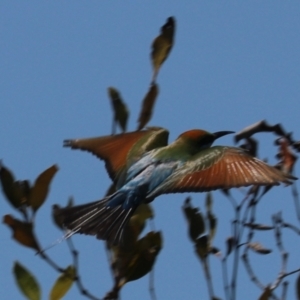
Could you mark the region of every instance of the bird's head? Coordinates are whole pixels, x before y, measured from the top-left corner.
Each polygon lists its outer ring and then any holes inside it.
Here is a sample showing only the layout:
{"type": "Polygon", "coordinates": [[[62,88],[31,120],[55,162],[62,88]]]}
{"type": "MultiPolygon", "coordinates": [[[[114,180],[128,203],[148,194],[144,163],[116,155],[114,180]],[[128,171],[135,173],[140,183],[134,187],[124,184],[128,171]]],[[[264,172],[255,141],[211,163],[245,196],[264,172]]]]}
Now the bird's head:
{"type": "Polygon", "coordinates": [[[198,129],[193,129],[195,130],[190,130],[183,133],[178,137],[178,140],[180,140],[185,143],[196,148],[197,148],[198,151],[202,149],[208,148],[212,145],[215,140],[225,135],[230,134],[235,132],[231,131],[221,131],[213,133],[198,129]]]}

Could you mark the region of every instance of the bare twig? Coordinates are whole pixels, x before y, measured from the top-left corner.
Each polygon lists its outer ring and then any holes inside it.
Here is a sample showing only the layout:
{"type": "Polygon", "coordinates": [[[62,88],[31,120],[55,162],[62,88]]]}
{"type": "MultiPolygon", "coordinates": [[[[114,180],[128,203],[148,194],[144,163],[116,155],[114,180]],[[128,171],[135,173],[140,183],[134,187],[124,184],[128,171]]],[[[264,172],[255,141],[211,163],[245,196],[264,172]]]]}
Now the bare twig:
{"type": "Polygon", "coordinates": [[[156,296],[154,282],[154,268],[153,268],[150,273],[149,276],[149,290],[150,296],[152,300],[156,300],[157,299],[156,296]]]}
{"type": "Polygon", "coordinates": [[[74,278],[74,279],[79,290],[81,294],[90,299],[95,300],[101,300],[101,299],[96,297],[90,293],[87,289],[85,289],[82,283],[81,278],[78,272],[79,268],[78,251],[76,250],[72,241],[71,238],[68,238],[67,241],[70,251],[73,257],[73,262],[75,269],[76,274],[74,278]]]}

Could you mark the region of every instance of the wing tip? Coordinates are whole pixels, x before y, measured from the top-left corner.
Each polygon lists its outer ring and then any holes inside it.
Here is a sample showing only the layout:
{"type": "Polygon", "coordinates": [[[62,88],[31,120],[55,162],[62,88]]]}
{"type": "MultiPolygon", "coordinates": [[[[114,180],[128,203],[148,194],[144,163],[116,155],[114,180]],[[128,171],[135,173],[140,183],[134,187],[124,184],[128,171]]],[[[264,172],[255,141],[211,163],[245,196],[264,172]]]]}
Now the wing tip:
{"type": "Polygon", "coordinates": [[[74,148],[72,149],[76,148],[76,140],[72,139],[66,139],[64,140],[63,141],[63,147],[65,147],[74,148]]]}

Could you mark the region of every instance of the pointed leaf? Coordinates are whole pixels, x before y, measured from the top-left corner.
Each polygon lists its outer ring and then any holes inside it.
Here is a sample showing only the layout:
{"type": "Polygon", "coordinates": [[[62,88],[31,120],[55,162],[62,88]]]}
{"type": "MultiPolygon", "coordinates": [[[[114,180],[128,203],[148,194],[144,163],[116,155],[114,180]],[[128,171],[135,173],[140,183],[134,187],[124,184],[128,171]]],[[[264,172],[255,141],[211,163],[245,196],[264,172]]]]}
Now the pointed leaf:
{"type": "Polygon", "coordinates": [[[194,241],[196,241],[199,236],[204,233],[205,229],[205,225],[203,217],[201,213],[198,209],[199,208],[194,208],[190,203],[190,198],[187,198],[185,202],[183,207],[183,211],[186,217],[189,224],[189,234],[190,238],[194,241]]]}
{"type": "Polygon", "coordinates": [[[54,165],[47,169],[38,176],[31,190],[29,199],[29,203],[33,210],[36,212],[39,208],[44,202],[48,194],[50,184],[54,176],[58,170],[58,166],[54,165]]]}
{"type": "Polygon", "coordinates": [[[153,69],[154,70],[153,75],[152,82],[156,81],[157,74],[161,66],[168,56],[172,48],[174,41],[175,24],[175,20],[173,17],[169,17],[166,22],[161,28],[161,32],[160,35],[155,38],[152,44],[152,50],[151,54],[153,69]]]}
{"type": "Polygon", "coordinates": [[[153,218],[153,211],[150,205],[144,203],[138,206],[138,207],[131,218],[125,229],[124,234],[124,239],[122,247],[125,249],[129,249],[133,247],[133,246],[137,241],[138,237],[141,233],[143,230],[145,226],[146,220],[150,218],[153,218]]]}
{"type": "Polygon", "coordinates": [[[256,242],[257,243],[248,243],[248,247],[252,249],[255,252],[261,254],[268,254],[272,252],[272,250],[270,249],[264,248],[261,244],[256,242]]]}
{"type": "Polygon", "coordinates": [[[211,244],[212,241],[215,235],[217,226],[217,219],[214,215],[213,213],[209,212],[207,216],[208,217],[209,227],[209,243],[211,244]]]}
{"type": "Polygon", "coordinates": [[[206,195],[206,201],[205,203],[207,212],[210,212],[212,209],[213,202],[212,193],[210,192],[209,191],[206,195]]]}
{"type": "Polygon", "coordinates": [[[74,267],[73,266],[69,266],[62,275],[59,276],[51,290],[49,299],[52,300],[58,300],[62,299],[67,292],[68,292],[72,285],[74,281],[74,279],[76,275],[76,271],[74,267]]]}
{"type": "Polygon", "coordinates": [[[145,126],[149,121],[151,119],[154,105],[159,91],[158,89],[158,85],[154,83],[152,84],[151,84],[150,88],[142,102],[142,106],[138,121],[139,124],[137,130],[140,130],[145,127],[145,126]]]}
{"type": "MultiPolygon", "coordinates": [[[[118,123],[124,133],[126,131],[127,123],[128,118],[129,114],[127,107],[125,103],[122,99],[120,94],[117,89],[113,88],[114,87],[109,87],[108,89],[108,93],[111,101],[114,113],[114,121],[118,123]]],[[[115,133],[114,131],[113,134],[115,133]]]]}
{"type": "Polygon", "coordinates": [[[18,286],[22,292],[27,298],[28,299],[33,300],[37,300],[41,299],[41,294],[39,285],[37,281],[33,275],[25,268],[18,262],[15,262],[13,269],[13,271],[15,278],[16,282],[18,286]]]}
{"type": "Polygon", "coordinates": [[[271,297],[271,289],[268,287],[267,286],[261,295],[258,300],[269,300],[271,297]]]}
{"type": "Polygon", "coordinates": [[[154,213],[152,207],[151,208],[150,204],[142,203],[137,208],[132,217],[135,217],[139,219],[142,224],[143,221],[143,223],[148,219],[150,219],[154,217],[154,213]]]}
{"type": "Polygon", "coordinates": [[[2,190],[8,201],[16,208],[18,208],[22,206],[27,203],[27,199],[29,192],[29,182],[27,181],[15,181],[14,177],[11,171],[7,168],[0,164],[0,178],[1,182],[2,190]]]}
{"type": "Polygon", "coordinates": [[[151,231],[144,237],[139,240],[137,246],[137,250],[133,258],[132,258],[125,271],[124,278],[119,285],[121,287],[127,282],[136,280],[142,277],[151,271],[153,267],[156,258],[162,247],[162,236],[160,232],[155,232],[151,231]]]}
{"type": "Polygon", "coordinates": [[[227,256],[231,253],[233,248],[236,244],[235,238],[232,236],[231,236],[226,239],[227,251],[226,256],[227,256]]]}
{"type": "Polygon", "coordinates": [[[263,224],[253,223],[245,223],[244,225],[250,228],[257,230],[272,230],[275,228],[272,226],[263,224]]]}
{"type": "Polygon", "coordinates": [[[38,251],[40,250],[40,249],[33,234],[32,225],[32,223],[23,222],[14,218],[10,215],[5,215],[3,219],[3,223],[7,224],[13,231],[13,238],[18,242],[23,245],[34,249],[38,251]]]}

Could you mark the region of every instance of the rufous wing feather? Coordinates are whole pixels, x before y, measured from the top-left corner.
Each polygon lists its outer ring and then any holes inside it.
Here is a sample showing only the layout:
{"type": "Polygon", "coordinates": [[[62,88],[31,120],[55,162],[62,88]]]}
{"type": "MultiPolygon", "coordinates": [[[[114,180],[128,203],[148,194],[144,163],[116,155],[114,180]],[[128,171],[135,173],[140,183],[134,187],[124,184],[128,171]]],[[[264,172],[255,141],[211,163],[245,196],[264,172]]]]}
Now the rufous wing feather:
{"type": "Polygon", "coordinates": [[[172,175],[160,186],[149,195],[149,197],[155,197],[161,194],[169,193],[188,192],[203,192],[222,188],[227,189],[237,187],[255,185],[279,185],[280,183],[291,184],[292,180],[296,178],[277,169],[250,155],[243,150],[238,148],[217,146],[203,151],[193,157],[180,168],[172,175]]]}
{"type": "Polygon", "coordinates": [[[116,183],[121,175],[128,167],[142,156],[142,154],[157,147],[167,145],[168,131],[162,128],[149,128],[148,130],[131,132],[122,134],[100,137],[66,140],[64,142],[64,146],[82,150],[87,151],[95,155],[99,158],[105,161],[106,168],[111,179],[116,183]]]}

